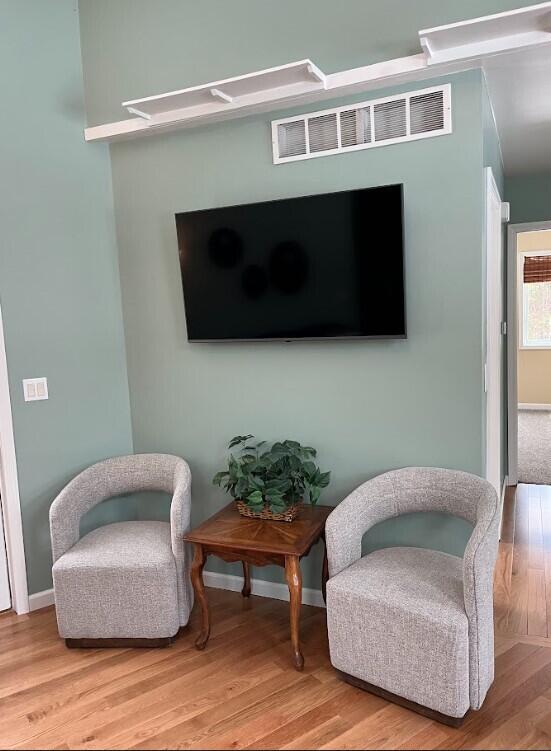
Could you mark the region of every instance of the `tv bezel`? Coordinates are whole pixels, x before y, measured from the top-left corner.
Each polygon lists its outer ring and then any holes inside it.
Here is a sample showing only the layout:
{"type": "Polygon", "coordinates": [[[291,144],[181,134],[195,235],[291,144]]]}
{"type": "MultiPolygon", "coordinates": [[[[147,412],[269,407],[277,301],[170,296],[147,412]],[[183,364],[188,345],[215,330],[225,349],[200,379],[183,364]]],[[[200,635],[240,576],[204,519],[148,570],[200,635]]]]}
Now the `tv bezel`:
{"type": "Polygon", "coordinates": [[[407,340],[407,334],[406,264],[404,213],[404,183],[390,183],[388,184],[367,186],[336,191],[313,193],[245,203],[216,206],[200,209],[193,209],[175,213],[176,232],[178,236],[178,217],[187,214],[198,214],[220,209],[240,208],[246,206],[265,204],[270,204],[297,199],[321,196],[329,196],[366,190],[391,187],[400,187],[401,232],[402,238],[402,280],[404,315],[404,334],[368,335],[343,335],[296,337],[258,337],[236,338],[190,338],[182,269],[180,261],[180,247],[178,241],[178,262],[180,269],[180,275],[186,325],[187,342],[201,344],[279,342],[287,343],[304,342],[345,341],[358,341],[367,340],[378,341],[407,340]]]}

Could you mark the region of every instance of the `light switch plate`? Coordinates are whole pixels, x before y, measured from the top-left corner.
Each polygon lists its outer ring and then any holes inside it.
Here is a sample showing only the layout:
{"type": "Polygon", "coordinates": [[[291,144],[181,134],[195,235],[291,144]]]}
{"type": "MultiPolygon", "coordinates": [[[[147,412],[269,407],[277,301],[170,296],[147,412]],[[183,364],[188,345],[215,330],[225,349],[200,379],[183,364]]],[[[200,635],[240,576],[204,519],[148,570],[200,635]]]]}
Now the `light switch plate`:
{"type": "Polygon", "coordinates": [[[43,377],[41,378],[23,379],[23,385],[24,397],[25,401],[31,401],[44,400],[48,399],[48,393],[47,378],[43,377]]]}

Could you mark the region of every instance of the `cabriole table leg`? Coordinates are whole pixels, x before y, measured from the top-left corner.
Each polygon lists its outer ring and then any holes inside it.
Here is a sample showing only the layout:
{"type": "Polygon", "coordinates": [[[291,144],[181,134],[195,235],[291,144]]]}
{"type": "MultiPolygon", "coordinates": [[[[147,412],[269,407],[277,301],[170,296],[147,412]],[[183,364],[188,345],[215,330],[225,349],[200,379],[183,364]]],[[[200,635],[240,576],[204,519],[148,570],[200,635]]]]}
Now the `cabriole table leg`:
{"type": "Polygon", "coordinates": [[[194,557],[191,570],[191,578],[196,598],[201,608],[201,616],[202,620],[200,633],[195,642],[196,648],[200,650],[204,649],[208,641],[210,633],[210,620],[208,602],[205,591],[203,579],[203,570],[206,560],[206,556],[202,545],[195,543],[195,548],[194,557]]]}
{"type": "Polygon", "coordinates": [[[302,671],[304,664],[304,659],[300,649],[300,641],[299,637],[300,623],[300,615],[302,600],[302,576],[300,566],[299,557],[290,555],[285,557],[285,572],[290,595],[290,623],[294,665],[297,670],[302,671]]]}
{"type": "Polygon", "coordinates": [[[242,596],[246,598],[250,596],[251,592],[250,573],[250,566],[248,562],[243,561],[242,563],[243,567],[244,583],[242,591],[242,596]]]}

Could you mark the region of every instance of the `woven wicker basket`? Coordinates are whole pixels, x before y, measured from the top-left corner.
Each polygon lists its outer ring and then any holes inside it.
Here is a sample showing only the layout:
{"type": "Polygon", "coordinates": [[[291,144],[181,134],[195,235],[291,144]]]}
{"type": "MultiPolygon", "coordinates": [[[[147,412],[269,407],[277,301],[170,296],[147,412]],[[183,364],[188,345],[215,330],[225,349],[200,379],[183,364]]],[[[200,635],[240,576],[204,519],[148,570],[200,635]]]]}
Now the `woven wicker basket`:
{"type": "Polygon", "coordinates": [[[246,517],[274,521],[279,521],[292,522],[298,515],[302,506],[302,501],[288,507],[282,512],[275,515],[266,503],[261,511],[252,510],[248,505],[241,500],[236,500],[237,507],[241,515],[246,517]]]}

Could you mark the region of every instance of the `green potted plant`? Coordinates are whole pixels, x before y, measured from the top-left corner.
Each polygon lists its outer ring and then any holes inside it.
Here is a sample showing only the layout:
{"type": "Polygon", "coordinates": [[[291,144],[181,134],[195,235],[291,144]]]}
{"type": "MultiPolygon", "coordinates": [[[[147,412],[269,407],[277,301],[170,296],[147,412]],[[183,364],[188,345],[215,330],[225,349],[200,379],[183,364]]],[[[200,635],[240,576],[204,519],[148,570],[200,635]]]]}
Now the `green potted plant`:
{"type": "Polygon", "coordinates": [[[236,449],[236,454],[229,454],[227,470],[219,472],[213,477],[213,483],[225,489],[236,501],[240,513],[245,516],[272,520],[291,521],[298,515],[301,505],[307,497],[312,505],[316,504],[324,487],[330,483],[330,472],[321,472],[314,462],[317,453],[315,449],[290,440],[274,443],[270,448],[265,441],[256,442],[253,435],[235,436],[229,443],[228,449],[236,449]]]}

